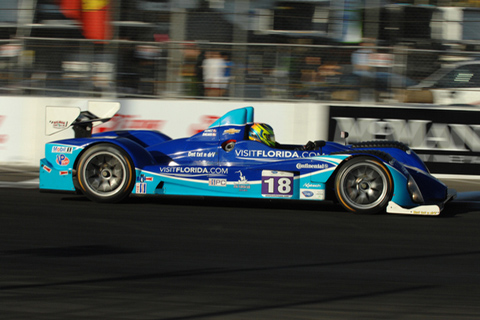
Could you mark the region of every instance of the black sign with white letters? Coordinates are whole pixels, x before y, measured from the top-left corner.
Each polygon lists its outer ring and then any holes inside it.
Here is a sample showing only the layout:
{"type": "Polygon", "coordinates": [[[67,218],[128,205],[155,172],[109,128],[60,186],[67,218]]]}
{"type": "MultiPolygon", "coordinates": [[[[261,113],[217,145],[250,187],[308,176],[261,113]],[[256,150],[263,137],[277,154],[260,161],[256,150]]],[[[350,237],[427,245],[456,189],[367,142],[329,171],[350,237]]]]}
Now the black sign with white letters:
{"type": "Polygon", "coordinates": [[[330,117],[328,141],[344,142],[340,135],[342,131],[346,131],[350,134],[346,142],[353,143],[362,141],[381,140],[393,140],[405,143],[420,156],[432,173],[443,174],[457,174],[480,175],[480,110],[470,109],[449,109],[424,106],[412,107],[342,106],[330,106],[330,117]]]}

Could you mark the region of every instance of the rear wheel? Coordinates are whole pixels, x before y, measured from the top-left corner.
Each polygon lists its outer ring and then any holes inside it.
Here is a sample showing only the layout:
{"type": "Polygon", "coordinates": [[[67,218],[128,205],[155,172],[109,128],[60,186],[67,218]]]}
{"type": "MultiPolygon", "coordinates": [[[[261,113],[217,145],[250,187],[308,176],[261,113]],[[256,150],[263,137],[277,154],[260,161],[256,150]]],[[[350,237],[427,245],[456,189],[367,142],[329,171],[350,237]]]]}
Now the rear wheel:
{"type": "Polygon", "coordinates": [[[110,144],[100,144],[92,147],[85,152],[81,157],[77,167],[78,181],[81,191],[90,199],[97,202],[109,202],[111,203],[118,202],[126,198],[131,192],[135,183],[134,174],[134,167],[132,162],[124,150],[110,144]]]}
{"type": "Polygon", "coordinates": [[[335,180],[335,191],[337,198],[344,208],[353,212],[367,214],[374,214],[384,210],[388,204],[393,194],[393,180],[390,173],[383,163],[376,159],[367,157],[358,157],[347,161],[340,169],[335,180]]]}

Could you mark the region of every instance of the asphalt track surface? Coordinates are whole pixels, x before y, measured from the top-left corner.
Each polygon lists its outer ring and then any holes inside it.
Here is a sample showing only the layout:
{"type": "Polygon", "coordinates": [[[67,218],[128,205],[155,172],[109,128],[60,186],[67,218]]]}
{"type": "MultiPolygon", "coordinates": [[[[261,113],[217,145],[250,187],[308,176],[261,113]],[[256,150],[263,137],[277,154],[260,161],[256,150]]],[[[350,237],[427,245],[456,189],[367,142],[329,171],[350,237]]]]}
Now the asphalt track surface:
{"type": "Polygon", "coordinates": [[[0,189],[0,319],[176,319],[480,319],[480,183],[475,181],[453,181],[460,191],[458,198],[447,207],[441,217],[421,217],[390,215],[363,216],[346,213],[332,203],[323,204],[265,200],[245,201],[193,198],[131,198],[125,203],[116,205],[96,204],[81,196],[40,193],[34,184],[16,185],[3,182],[0,189]]]}

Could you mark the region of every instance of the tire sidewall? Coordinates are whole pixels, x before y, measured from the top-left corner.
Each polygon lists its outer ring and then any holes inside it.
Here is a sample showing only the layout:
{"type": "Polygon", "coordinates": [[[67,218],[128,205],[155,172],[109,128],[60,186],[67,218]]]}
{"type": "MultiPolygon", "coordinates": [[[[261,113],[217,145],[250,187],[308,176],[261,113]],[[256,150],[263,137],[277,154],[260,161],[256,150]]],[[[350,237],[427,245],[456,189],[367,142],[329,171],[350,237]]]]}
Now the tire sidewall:
{"type": "Polygon", "coordinates": [[[115,203],[124,200],[131,192],[135,183],[134,174],[134,168],[133,163],[130,158],[124,150],[112,144],[99,144],[91,147],[84,152],[81,156],[77,166],[78,183],[82,193],[90,199],[96,202],[115,203]],[[124,177],[123,181],[113,194],[106,196],[100,196],[91,190],[85,176],[86,169],[90,161],[96,156],[103,153],[107,153],[115,155],[121,162],[124,169],[123,172],[124,177]]]}
{"type": "Polygon", "coordinates": [[[379,213],[385,210],[393,195],[393,179],[391,174],[387,167],[378,159],[371,157],[360,156],[349,159],[340,169],[335,178],[335,192],[337,199],[342,206],[349,211],[360,214],[374,214],[379,213]],[[384,185],[385,191],[383,198],[375,207],[369,208],[362,208],[360,205],[356,206],[352,200],[348,200],[348,196],[342,184],[343,184],[345,177],[353,167],[362,163],[367,164],[380,170],[376,172],[381,172],[382,177],[385,181],[384,185]]]}

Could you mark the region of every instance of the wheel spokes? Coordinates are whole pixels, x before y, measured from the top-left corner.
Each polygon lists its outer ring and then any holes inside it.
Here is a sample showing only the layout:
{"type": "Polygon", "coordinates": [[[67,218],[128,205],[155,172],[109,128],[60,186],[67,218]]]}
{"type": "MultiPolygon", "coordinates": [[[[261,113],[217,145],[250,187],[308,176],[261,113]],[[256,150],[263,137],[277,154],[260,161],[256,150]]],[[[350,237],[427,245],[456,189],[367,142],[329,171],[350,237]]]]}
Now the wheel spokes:
{"type": "Polygon", "coordinates": [[[109,154],[99,154],[92,157],[86,166],[85,173],[88,185],[93,192],[98,194],[111,193],[121,186],[124,179],[125,168],[120,160],[116,156],[109,154]]]}
{"type": "Polygon", "coordinates": [[[385,187],[382,175],[374,168],[369,165],[362,165],[347,172],[344,182],[345,182],[344,186],[348,197],[351,201],[357,204],[366,206],[375,204],[382,196],[385,187]]]}

